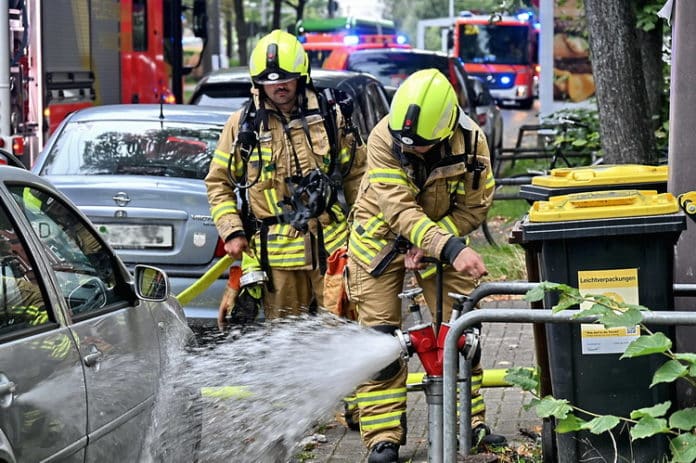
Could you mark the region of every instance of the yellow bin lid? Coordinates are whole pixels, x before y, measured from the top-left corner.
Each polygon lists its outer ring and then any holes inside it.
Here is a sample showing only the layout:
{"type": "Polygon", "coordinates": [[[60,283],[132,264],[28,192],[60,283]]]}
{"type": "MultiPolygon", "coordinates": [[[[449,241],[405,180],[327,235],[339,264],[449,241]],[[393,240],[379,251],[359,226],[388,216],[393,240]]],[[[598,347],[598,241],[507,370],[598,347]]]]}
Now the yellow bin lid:
{"type": "Polygon", "coordinates": [[[654,166],[634,164],[626,164],[624,165],[602,165],[590,167],[560,168],[552,169],[548,175],[533,177],[531,183],[539,186],[559,188],[568,187],[605,185],[607,186],[631,183],[668,182],[668,166],[654,166]]]}
{"type": "Polygon", "coordinates": [[[529,211],[529,222],[552,222],[639,216],[669,214],[678,212],[679,208],[676,198],[670,193],[658,193],[653,190],[609,190],[578,193],[550,197],[548,201],[535,201],[529,211]]]}

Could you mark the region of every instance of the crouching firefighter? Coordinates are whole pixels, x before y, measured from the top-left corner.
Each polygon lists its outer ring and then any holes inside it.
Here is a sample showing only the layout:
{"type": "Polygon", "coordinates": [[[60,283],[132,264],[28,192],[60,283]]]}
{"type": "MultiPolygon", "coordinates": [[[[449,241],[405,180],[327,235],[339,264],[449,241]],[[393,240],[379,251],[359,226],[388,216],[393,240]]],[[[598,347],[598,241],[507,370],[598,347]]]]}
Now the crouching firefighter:
{"type": "MultiPolygon", "coordinates": [[[[476,280],[487,273],[483,259],[461,239],[477,228],[483,221],[492,202],[494,187],[488,148],[482,131],[459,107],[454,89],[445,76],[434,68],[415,72],[403,82],[394,95],[389,114],[378,123],[371,133],[367,145],[367,170],[358,191],[358,197],[352,211],[348,254],[348,297],[355,304],[359,323],[390,335],[402,326],[402,308],[398,294],[402,292],[406,270],[418,270],[416,277],[435,321],[436,281],[434,268],[425,268],[421,261],[423,256],[437,258],[445,263],[443,278],[443,320],[449,320],[453,301],[447,293],[469,294],[474,288],[476,280]]],[[[369,450],[369,463],[397,462],[399,446],[406,442],[406,390],[407,369],[403,359],[396,359],[372,379],[358,387],[356,394],[362,440],[369,450]]],[[[472,392],[472,430],[490,433],[484,422],[485,405],[479,393],[481,370],[479,364],[473,365],[472,392]]]]}
{"type": "Polygon", "coordinates": [[[267,319],[300,314],[323,304],[322,279],[328,255],[346,243],[348,230],[346,217],[365,166],[365,147],[351,121],[352,103],[339,91],[316,92],[310,77],[308,57],[301,44],[293,35],[280,30],[275,30],[260,39],[251,54],[249,68],[253,85],[251,99],[228,119],[222,133],[205,181],[213,219],[229,256],[239,259],[243,253],[254,253],[267,277],[262,306],[267,319]]]}

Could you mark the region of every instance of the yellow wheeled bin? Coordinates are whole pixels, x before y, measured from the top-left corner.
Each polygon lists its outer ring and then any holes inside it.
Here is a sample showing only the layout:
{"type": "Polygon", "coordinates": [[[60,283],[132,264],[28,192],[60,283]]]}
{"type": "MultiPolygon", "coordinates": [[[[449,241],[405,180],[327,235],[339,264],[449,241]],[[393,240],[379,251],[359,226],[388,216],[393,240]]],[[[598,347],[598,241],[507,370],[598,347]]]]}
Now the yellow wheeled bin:
{"type": "Polygon", "coordinates": [[[624,165],[603,165],[553,169],[546,175],[532,177],[530,185],[521,185],[519,195],[530,202],[547,200],[554,196],[591,191],[632,189],[653,190],[663,193],[667,191],[668,166],[655,166],[635,164],[626,164],[624,165]]]}
{"type": "MultiPolygon", "coordinates": [[[[550,197],[548,201],[535,201],[528,214],[518,225],[518,242],[528,249],[527,258],[536,260],[540,280],[566,284],[580,289],[582,294],[605,295],[630,304],[640,304],[656,311],[673,308],[673,268],[674,246],[682,230],[686,229],[686,219],[673,195],[643,190],[609,190],[550,197]]],[[[632,410],[652,406],[673,398],[670,387],[664,384],[650,387],[653,374],[666,359],[657,355],[619,360],[626,346],[640,335],[640,328],[604,329],[601,325],[547,324],[545,328],[546,372],[553,397],[569,400],[574,405],[595,413],[629,417],[632,410]]],[[[597,435],[586,432],[562,434],[553,432],[553,426],[545,426],[543,433],[544,461],[575,463],[579,461],[616,461],[614,444],[607,433],[597,435]]],[[[628,429],[613,430],[620,461],[645,462],[661,461],[668,452],[668,439],[663,435],[631,442],[628,429]]],[[[558,294],[549,293],[544,300],[544,307],[551,309],[558,301],[558,294]]],[[[650,327],[655,331],[663,330],[670,336],[670,330],[663,327],[650,327]]]]}

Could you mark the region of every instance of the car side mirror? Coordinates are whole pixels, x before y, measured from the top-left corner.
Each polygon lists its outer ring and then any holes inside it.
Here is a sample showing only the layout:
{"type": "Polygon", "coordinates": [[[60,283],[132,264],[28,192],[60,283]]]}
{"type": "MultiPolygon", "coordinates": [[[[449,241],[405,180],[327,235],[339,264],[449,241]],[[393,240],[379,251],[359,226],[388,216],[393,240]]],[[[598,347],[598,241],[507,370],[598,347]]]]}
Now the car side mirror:
{"type": "Polygon", "coordinates": [[[487,106],[492,105],[493,101],[492,97],[489,92],[483,91],[481,91],[477,93],[476,98],[476,106],[487,106]]]}
{"type": "Polygon", "coordinates": [[[473,91],[474,97],[474,105],[478,107],[479,106],[487,106],[492,105],[494,101],[491,95],[485,82],[478,78],[473,77],[469,77],[469,82],[473,91]]]}
{"type": "Polygon", "coordinates": [[[163,302],[168,298],[170,290],[168,277],[165,272],[158,268],[147,265],[137,264],[134,269],[135,283],[135,291],[137,296],[141,299],[153,302],[163,302]]]}

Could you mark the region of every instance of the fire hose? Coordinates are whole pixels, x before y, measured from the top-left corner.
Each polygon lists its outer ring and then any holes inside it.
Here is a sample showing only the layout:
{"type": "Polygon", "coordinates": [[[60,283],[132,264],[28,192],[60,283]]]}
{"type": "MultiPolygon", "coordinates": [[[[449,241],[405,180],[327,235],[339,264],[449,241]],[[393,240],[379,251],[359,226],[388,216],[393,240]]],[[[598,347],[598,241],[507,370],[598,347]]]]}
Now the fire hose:
{"type": "Polygon", "coordinates": [[[230,256],[226,255],[203,274],[197,281],[177,295],[176,296],[177,301],[183,306],[187,304],[196,297],[208,288],[214,281],[218,279],[221,274],[229,268],[234,261],[230,256]]]}

